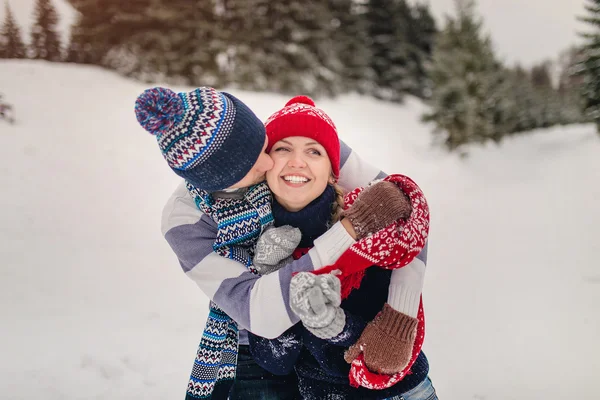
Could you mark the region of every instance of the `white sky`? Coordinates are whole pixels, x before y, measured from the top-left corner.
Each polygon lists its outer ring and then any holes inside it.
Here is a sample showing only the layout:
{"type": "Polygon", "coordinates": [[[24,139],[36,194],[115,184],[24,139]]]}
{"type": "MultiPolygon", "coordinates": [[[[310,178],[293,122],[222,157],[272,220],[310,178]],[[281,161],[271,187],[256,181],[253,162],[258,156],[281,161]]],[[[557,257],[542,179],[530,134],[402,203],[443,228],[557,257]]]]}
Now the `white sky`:
{"type": "MultiPolygon", "coordinates": [[[[486,29],[490,32],[499,55],[505,62],[512,64],[518,61],[527,66],[548,58],[554,58],[558,53],[577,41],[576,30],[584,29],[583,25],[576,20],[576,15],[582,15],[584,0],[478,0],[479,12],[483,16],[486,29]]],[[[29,25],[31,20],[31,11],[35,0],[8,0],[20,23],[29,25]]],[[[453,0],[428,0],[437,20],[441,25],[445,14],[453,11],[453,0]]],[[[66,28],[72,23],[75,14],[65,0],[53,0],[62,16],[61,27],[66,28]]],[[[0,7],[0,17],[4,18],[4,6],[0,7]]]]}
{"type": "MultiPolygon", "coordinates": [[[[548,58],[553,58],[561,51],[578,41],[576,31],[585,30],[585,25],[576,20],[576,16],[584,14],[584,0],[478,0],[478,10],[484,21],[484,26],[491,35],[494,44],[499,56],[507,63],[512,64],[517,61],[527,66],[548,58]]],[[[431,8],[437,21],[441,24],[444,20],[443,16],[454,11],[454,0],[426,0],[431,4],[431,8]]]]}

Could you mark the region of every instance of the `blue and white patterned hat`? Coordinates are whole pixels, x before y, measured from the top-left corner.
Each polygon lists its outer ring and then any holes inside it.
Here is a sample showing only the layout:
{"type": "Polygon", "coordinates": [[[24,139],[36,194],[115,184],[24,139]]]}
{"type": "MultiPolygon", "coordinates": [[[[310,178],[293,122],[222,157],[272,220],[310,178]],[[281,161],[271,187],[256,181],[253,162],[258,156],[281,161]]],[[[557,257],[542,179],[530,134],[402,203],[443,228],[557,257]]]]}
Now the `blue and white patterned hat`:
{"type": "Polygon", "coordinates": [[[137,120],[145,129],[156,137],[163,156],[172,170],[198,188],[210,191],[221,190],[229,187],[240,181],[251,169],[257,160],[265,142],[265,126],[252,111],[241,101],[228,93],[221,92],[209,87],[200,87],[189,93],[176,93],[169,89],[157,87],[144,91],[136,100],[135,109],[137,120]]]}

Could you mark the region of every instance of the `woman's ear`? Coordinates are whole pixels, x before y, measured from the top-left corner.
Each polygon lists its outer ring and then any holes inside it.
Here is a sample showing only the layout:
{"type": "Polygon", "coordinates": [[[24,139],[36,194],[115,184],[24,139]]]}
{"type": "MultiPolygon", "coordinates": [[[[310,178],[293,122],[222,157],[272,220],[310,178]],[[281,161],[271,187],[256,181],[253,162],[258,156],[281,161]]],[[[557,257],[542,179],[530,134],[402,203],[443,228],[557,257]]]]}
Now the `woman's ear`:
{"type": "Polygon", "coordinates": [[[330,175],[329,180],[329,184],[331,184],[332,185],[337,183],[337,179],[332,175],[330,175]]]}

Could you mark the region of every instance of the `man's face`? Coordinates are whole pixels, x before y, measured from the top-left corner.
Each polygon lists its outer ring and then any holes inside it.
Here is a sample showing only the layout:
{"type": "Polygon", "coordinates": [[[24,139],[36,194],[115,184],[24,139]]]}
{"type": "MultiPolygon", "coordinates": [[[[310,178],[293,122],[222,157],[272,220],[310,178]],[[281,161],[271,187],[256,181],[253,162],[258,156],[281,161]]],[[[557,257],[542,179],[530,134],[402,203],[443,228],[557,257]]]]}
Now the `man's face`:
{"type": "Polygon", "coordinates": [[[265,136],[265,142],[262,150],[257,160],[251,169],[244,178],[227,189],[233,189],[247,187],[254,185],[265,180],[265,173],[270,170],[273,166],[273,161],[270,156],[266,153],[266,149],[268,144],[268,137],[265,136]]]}

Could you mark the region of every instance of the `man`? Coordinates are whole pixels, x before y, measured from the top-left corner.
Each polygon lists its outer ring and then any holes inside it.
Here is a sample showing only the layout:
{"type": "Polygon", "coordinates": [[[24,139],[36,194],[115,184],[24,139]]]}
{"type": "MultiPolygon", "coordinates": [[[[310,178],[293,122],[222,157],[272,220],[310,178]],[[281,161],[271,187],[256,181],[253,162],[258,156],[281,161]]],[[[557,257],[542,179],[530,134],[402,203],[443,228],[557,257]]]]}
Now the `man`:
{"type": "MultiPolygon", "coordinates": [[[[256,233],[255,221],[244,217],[249,213],[241,213],[230,223],[231,209],[221,215],[209,214],[212,198],[243,198],[255,184],[263,181],[265,173],[274,165],[265,151],[267,144],[264,125],[242,102],[230,94],[218,92],[211,88],[199,88],[192,92],[176,94],[167,89],[157,88],[145,92],[136,103],[136,114],[141,125],[156,136],[164,157],[173,171],[187,180],[176,189],[163,210],[162,225],[163,234],[177,256],[184,271],[201,289],[204,293],[241,327],[265,338],[276,338],[300,320],[289,307],[289,288],[292,275],[297,272],[315,270],[332,264],[355,242],[356,234],[351,222],[345,219],[335,224],[323,235],[315,241],[314,246],[306,255],[271,274],[262,276],[249,271],[246,254],[215,252],[217,233],[226,231],[232,241],[256,233]]],[[[341,142],[340,159],[340,186],[348,188],[365,186],[373,180],[385,177],[384,173],[361,160],[347,145],[341,142]]],[[[269,224],[270,209],[262,203],[246,209],[263,223],[269,224]]],[[[387,211],[377,218],[377,208],[365,207],[373,213],[383,227],[392,222],[387,211]]],[[[403,196],[397,191],[387,195],[389,206],[393,208],[394,196],[403,196]]],[[[247,344],[247,333],[241,329],[239,337],[239,344],[247,344]]],[[[397,291],[390,287],[390,297],[398,297],[397,291]]],[[[393,272],[399,276],[409,269],[404,268],[393,272]]],[[[306,129],[319,129],[313,125],[306,129]]],[[[416,292],[420,296],[420,286],[416,292]]]]}

